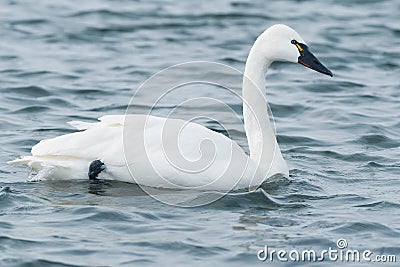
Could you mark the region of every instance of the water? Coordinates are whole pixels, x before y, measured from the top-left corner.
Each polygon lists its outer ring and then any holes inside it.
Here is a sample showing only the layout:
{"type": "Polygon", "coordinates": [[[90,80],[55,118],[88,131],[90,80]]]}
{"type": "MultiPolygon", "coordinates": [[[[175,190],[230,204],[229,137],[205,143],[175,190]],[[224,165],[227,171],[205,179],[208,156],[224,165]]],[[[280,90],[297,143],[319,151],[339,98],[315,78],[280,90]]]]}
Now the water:
{"type": "MultiPolygon", "coordinates": [[[[258,263],[256,252],[266,245],[276,249],[313,249],[318,251],[335,247],[338,238],[346,238],[349,249],[370,250],[377,254],[400,255],[400,192],[398,179],[400,174],[399,89],[400,28],[398,22],[400,2],[396,0],[370,1],[242,1],[158,1],[49,1],[3,1],[0,5],[0,111],[0,253],[0,266],[152,266],[162,264],[166,266],[202,266],[214,263],[224,266],[279,265],[279,261],[258,263]],[[206,60],[224,63],[242,70],[249,49],[256,36],[267,27],[278,22],[290,25],[299,32],[322,62],[335,73],[333,80],[293,64],[276,64],[268,76],[268,97],[276,122],[280,146],[290,169],[290,179],[271,182],[267,188],[240,195],[231,194],[210,205],[188,209],[165,205],[146,195],[135,185],[116,182],[93,184],[87,181],[49,181],[29,183],[26,169],[7,166],[5,162],[21,155],[27,155],[34,144],[41,140],[74,131],[64,122],[77,119],[89,121],[106,114],[123,114],[134,90],[151,75],[168,66],[192,60],[206,60]]],[[[242,126],[232,117],[225,116],[226,123],[239,131],[234,138],[247,150],[242,126]]],[[[201,121],[204,125],[219,130],[217,122],[201,121]]],[[[240,102],[233,104],[240,113],[240,102]]],[[[357,264],[364,267],[372,263],[357,264]]],[[[396,266],[393,262],[384,266],[396,266]]]]}

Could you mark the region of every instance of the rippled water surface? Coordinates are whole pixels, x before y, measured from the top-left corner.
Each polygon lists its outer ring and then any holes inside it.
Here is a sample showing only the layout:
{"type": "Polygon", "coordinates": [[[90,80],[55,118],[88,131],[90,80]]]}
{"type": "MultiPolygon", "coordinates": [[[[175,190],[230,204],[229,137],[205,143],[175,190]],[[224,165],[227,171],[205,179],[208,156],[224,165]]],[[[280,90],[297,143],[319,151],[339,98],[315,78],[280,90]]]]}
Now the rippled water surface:
{"type": "MultiPolygon", "coordinates": [[[[278,249],[322,249],[336,248],[336,239],[345,238],[350,249],[370,249],[376,254],[396,255],[400,262],[400,153],[399,114],[400,2],[396,0],[368,1],[288,1],[111,1],[104,0],[82,1],[6,1],[0,4],[0,239],[0,266],[157,266],[203,266],[216,263],[222,266],[277,265],[278,261],[260,263],[255,253],[266,245],[278,249]],[[6,166],[6,162],[22,155],[28,155],[31,147],[41,140],[74,131],[64,122],[77,119],[91,121],[105,114],[124,114],[130,98],[139,85],[156,72],[174,64],[196,60],[215,61],[243,70],[246,56],[255,38],[267,27],[276,23],[285,23],[296,29],[308,43],[313,51],[335,74],[334,78],[323,76],[293,64],[276,64],[268,75],[268,97],[275,119],[280,146],[290,168],[291,178],[268,183],[267,188],[244,194],[231,194],[210,205],[186,209],[165,205],[144,194],[136,185],[117,182],[91,183],[87,181],[48,181],[29,183],[27,169],[6,166]]],[[[247,150],[242,124],[233,117],[222,116],[225,124],[236,130],[235,139],[247,150]]],[[[205,111],[218,114],[219,110],[208,107],[190,111],[201,114],[205,111]]],[[[205,126],[218,130],[217,122],[202,120],[205,126]]],[[[230,103],[240,113],[241,102],[230,103]]],[[[381,266],[396,266],[393,262],[381,266]]]]}

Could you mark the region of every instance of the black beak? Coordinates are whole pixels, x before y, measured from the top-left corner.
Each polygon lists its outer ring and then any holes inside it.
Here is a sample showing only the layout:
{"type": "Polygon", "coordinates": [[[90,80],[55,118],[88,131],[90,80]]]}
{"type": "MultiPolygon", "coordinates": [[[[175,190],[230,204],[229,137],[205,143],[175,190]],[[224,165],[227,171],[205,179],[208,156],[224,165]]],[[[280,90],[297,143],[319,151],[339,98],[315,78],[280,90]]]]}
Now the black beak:
{"type": "Polygon", "coordinates": [[[300,43],[298,43],[294,44],[298,47],[300,54],[298,58],[298,63],[299,63],[311,69],[316,71],[330,76],[333,77],[333,76],[332,72],[321,63],[310,51],[307,45],[300,43]]]}

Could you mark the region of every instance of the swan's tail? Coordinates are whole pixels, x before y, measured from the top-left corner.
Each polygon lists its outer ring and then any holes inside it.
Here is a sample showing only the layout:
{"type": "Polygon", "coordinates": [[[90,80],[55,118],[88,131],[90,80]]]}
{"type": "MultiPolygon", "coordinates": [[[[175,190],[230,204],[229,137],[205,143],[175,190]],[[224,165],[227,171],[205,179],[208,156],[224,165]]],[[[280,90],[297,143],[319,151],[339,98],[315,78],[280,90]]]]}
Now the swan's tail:
{"type": "Polygon", "coordinates": [[[29,181],[35,181],[46,180],[52,173],[55,167],[51,166],[46,167],[42,164],[33,156],[26,156],[21,158],[20,158],[7,162],[7,164],[14,166],[23,166],[27,167],[31,169],[31,172],[29,176],[30,177],[29,181]]]}
{"type": "Polygon", "coordinates": [[[27,156],[20,158],[7,162],[9,164],[15,166],[23,166],[27,167],[37,174],[32,176],[31,181],[36,181],[50,179],[87,179],[87,172],[90,161],[86,159],[70,157],[66,157],[54,156],[49,155],[47,156],[27,156]]]}
{"type": "Polygon", "coordinates": [[[19,158],[15,159],[11,161],[8,161],[7,164],[14,166],[25,166],[29,167],[29,163],[33,160],[33,157],[31,156],[25,156],[27,157],[19,158]]]}

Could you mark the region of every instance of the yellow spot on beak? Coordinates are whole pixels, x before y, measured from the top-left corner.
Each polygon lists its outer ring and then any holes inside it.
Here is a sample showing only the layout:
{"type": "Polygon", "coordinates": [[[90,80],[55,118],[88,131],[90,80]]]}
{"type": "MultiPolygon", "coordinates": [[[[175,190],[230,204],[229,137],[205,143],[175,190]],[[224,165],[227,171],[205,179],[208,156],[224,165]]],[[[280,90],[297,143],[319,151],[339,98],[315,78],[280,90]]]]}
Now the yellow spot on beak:
{"type": "Polygon", "coordinates": [[[300,52],[304,51],[303,50],[303,48],[297,43],[295,44],[299,51],[300,52]]]}

